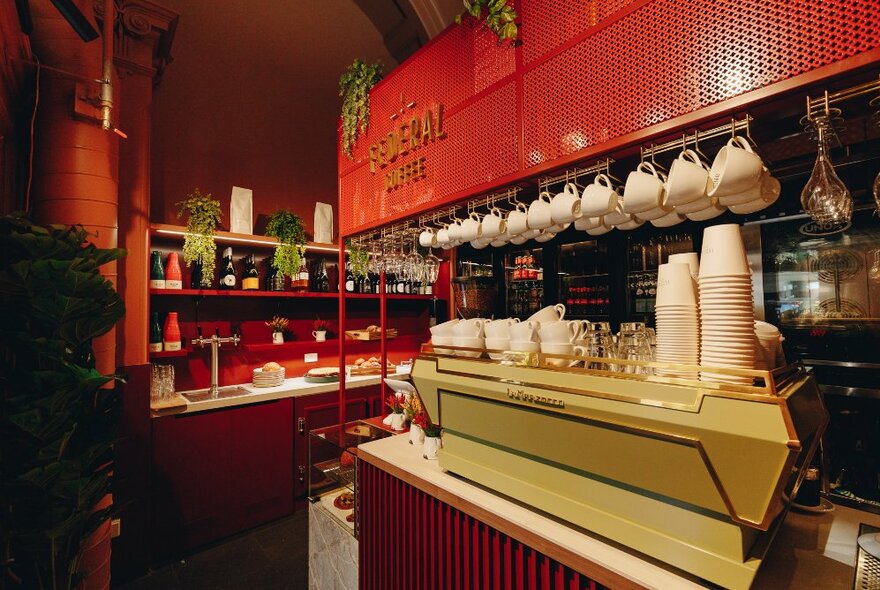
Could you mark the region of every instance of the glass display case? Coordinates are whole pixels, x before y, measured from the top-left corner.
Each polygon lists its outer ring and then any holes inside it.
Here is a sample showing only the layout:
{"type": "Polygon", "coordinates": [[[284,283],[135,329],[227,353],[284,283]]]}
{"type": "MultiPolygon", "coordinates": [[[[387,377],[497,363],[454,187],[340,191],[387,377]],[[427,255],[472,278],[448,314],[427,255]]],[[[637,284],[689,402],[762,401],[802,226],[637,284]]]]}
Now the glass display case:
{"type": "Polygon", "coordinates": [[[544,303],[544,281],[543,258],[544,250],[540,248],[517,250],[505,255],[504,268],[504,275],[506,290],[506,316],[525,319],[543,307],[544,303]]]}
{"type": "Polygon", "coordinates": [[[574,319],[590,319],[594,321],[607,321],[610,315],[610,303],[607,243],[594,240],[565,244],[560,247],[559,264],[558,268],[560,301],[566,305],[566,317],[574,319]]]}
{"type": "Polygon", "coordinates": [[[390,433],[360,420],[309,431],[309,497],[312,502],[319,502],[326,512],[345,525],[352,535],[358,537],[357,502],[357,445],[390,436],[390,433]]]}

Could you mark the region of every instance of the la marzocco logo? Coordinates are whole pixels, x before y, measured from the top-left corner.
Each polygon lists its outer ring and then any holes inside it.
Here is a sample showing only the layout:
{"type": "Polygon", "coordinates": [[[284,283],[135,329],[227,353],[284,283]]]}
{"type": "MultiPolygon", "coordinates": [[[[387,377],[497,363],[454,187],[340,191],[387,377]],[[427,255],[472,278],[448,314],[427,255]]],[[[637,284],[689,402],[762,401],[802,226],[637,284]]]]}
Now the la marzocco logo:
{"type": "Polygon", "coordinates": [[[564,401],[559,399],[536,395],[526,392],[521,389],[515,389],[507,388],[508,398],[539,405],[554,407],[564,407],[565,405],[564,401]]]}
{"type": "Polygon", "coordinates": [[[851,220],[844,221],[822,222],[811,221],[799,227],[799,233],[808,236],[825,236],[832,235],[843,232],[851,227],[851,220]]]}

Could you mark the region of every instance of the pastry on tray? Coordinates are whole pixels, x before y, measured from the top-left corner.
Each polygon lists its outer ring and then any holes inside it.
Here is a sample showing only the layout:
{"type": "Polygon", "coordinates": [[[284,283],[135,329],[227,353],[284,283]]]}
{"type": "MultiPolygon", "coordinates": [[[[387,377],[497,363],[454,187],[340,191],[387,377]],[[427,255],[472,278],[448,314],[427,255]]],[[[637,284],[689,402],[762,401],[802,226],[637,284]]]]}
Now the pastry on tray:
{"type": "Polygon", "coordinates": [[[343,452],[340,457],[340,465],[343,467],[352,467],[355,463],[355,457],[357,454],[357,448],[352,446],[347,448],[347,452],[343,452]]]}
{"type": "Polygon", "coordinates": [[[334,499],[333,503],[335,507],[341,510],[349,510],[354,508],[354,493],[347,491],[342,493],[334,499]]]}

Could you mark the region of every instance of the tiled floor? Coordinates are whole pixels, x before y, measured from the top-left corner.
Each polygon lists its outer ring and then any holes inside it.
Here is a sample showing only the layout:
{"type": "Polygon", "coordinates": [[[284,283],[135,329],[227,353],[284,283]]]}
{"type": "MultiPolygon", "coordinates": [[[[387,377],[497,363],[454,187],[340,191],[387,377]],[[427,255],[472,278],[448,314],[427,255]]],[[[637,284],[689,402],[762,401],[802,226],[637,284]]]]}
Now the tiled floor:
{"type": "Polygon", "coordinates": [[[139,579],[119,587],[120,590],[208,590],[242,589],[249,590],[299,590],[308,588],[308,511],[302,510],[290,517],[264,526],[203,550],[188,557],[184,560],[158,569],[139,579]]]}

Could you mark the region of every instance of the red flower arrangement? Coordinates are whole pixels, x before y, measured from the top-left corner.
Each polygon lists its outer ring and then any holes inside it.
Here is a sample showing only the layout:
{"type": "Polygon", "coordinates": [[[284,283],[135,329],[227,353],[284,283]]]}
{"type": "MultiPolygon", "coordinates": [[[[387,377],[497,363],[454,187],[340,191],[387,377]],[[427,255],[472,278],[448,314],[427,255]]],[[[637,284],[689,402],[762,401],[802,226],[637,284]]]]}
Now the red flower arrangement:
{"type": "Polygon", "coordinates": [[[426,437],[439,437],[441,433],[442,429],[439,425],[433,424],[425,412],[419,412],[414,418],[412,422],[423,429],[426,437]]]}
{"type": "Polygon", "coordinates": [[[386,405],[390,408],[392,412],[396,414],[400,414],[404,412],[405,398],[396,394],[390,394],[386,399],[386,405]]]}

